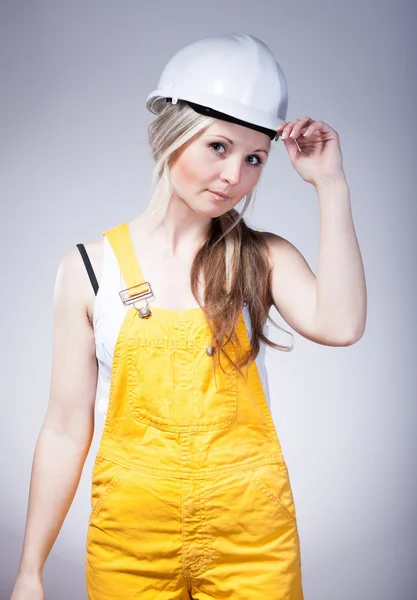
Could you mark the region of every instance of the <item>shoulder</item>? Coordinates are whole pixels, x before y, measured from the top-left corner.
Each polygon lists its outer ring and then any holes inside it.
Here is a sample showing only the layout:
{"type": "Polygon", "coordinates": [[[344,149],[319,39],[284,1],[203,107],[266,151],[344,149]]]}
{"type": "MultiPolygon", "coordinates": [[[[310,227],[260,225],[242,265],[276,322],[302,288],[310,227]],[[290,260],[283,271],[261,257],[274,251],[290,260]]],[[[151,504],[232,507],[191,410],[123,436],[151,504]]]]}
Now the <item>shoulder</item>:
{"type": "Polygon", "coordinates": [[[302,256],[298,249],[287,239],[277,234],[270,232],[263,231],[259,233],[262,239],[266,242],[271,269],[278,266],[289,259],[300,257],[302,256]]]}
{"type": "MultiPolygon", "coordinates": [[[[103,260],[103,256],[104,236],[102,235],[101,237],[93,241],[88,242],[84,243],[84,246],[91,263],[98,282],[100,284],[101,277],[102,271],[103,260]]],[[[79,252],[77,248],[77,252],[79,252]]]]}
{"type": "MultiPolygon", "coordinates": [[[[73,247],[69,249],[61,259],[58,267],[55,288],[55,293],[58,297],[65,294],[70,301],[84,311],[92,324],[92,322],[95,294],[83,260],[76,242],[73,247]]],[[[103,258],[103,248],[104,236],[99,237],[101,238],[88,242],[82,242],[86,251],[99,285],[101,278],[103,258]]]]}

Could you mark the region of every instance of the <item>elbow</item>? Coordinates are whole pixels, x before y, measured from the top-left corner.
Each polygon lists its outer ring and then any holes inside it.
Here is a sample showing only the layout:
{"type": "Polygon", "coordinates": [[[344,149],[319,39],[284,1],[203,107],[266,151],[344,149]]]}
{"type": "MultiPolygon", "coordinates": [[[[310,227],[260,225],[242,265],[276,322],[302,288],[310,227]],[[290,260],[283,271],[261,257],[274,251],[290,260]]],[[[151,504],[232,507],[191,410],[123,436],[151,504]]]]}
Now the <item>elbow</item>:
{"type": "Polygon", "coordinates": [[[63,412],[59,411],[48,411],[44,423],[43,428],[54,433],[57,437],[64,437],[70,440],[80,447],[89,447],[93,438],[94,428],[94,411],[91,406],[87,408],[77,409],[63,412]]]}
{"type": "Polygon", "coordinates": [[[344,345],[346,346],[350,346],[356,344],[363,336],[365,332],[365,326],[362,326],[362,327],[353,331],[350,335],[346,336],[344,345]]]}

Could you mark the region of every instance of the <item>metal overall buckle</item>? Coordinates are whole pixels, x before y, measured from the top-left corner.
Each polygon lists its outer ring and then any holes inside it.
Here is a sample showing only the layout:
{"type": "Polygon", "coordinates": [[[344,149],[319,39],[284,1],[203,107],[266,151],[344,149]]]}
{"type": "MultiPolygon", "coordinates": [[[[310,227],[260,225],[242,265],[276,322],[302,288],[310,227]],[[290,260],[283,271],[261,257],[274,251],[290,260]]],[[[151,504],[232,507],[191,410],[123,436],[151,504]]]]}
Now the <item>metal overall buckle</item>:
{"type": "Polygon", "coordinates": [[[145,281],[125,289],[119,292],[119,295],[125,307],[133,305],[136,310],[138,310],[138,316],[141,318],[149,318],[152,314],[149,308],[149,304],[147,300],[154,297],[150,282],[145,281]]]}

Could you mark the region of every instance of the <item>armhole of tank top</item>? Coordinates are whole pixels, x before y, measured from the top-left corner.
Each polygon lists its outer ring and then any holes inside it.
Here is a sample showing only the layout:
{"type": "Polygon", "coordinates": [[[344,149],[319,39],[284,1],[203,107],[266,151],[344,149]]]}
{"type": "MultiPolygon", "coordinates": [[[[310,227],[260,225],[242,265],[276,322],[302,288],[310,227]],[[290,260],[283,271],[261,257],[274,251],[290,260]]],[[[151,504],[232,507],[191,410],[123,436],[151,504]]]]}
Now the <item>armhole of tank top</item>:
{"type": "MultiPolygon", "coordinates": [[[[260,344],[260,350],[256,359],[256,363],[259,375],[262,385],[263,389],[268,405],[270,405],[270,399],[269,380],[266,362],[266,344],[261,341],[260,344]]],[[[249,339],[250,339],[251,331],[252,327],[248,308],[244,305],[243,312],[244,318],[246,326],[249,339]]],[[[266,322],[263,329],[264,334],[268,338],[269,327],[266,322]]]]}
{"type": "Polygon", "coordinates": [[[104,233],[103,236],[102,259],[101,273],[100,280],[97,293],[95,296],[93,306],[93,330],[96,331],[97,313],[100,302],[101,302],[103,290],[105,286],[106,269],[107,261],[107,249],[108,241],[104,233]]]}

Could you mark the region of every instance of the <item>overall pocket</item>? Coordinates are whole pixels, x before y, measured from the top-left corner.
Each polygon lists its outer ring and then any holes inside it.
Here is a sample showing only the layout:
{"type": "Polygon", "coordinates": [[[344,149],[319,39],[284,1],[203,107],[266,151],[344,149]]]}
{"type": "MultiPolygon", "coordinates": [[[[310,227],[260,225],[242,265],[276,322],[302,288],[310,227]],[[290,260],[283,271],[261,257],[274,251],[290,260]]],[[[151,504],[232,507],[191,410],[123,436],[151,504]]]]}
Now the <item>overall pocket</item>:
{"type": "Polygon", "coordinates": [[[226,374],[218,366],[214,368],[213,358],[206,352],[209,342],[204,338],[189,339],[147,338],[128,339],[127,352],[127,390],[130,413],[139,421],[163,430],[174,432],[187,431],[192,432],[218,430],[228,425],[235,417],[237,405],[237,371],[228,365],[226,374]]]}
{"type": "Polygon", "coordinates": [[[251,479],[265,495],[268,498],[292,521],[296,521],[296,510],[287,467],[285,461],[278,461],[280,462],[270,464],[262,465],[251,470],[251,479]]]}
{"type": "Polygon", "coordinates": [[[92,511],[91,509],[90,519],[97,516],[103,507],[103,503],[109,499],[112,493],[119,485],[127,468],[97,455],[92,472],[91,501],[92,511]]]}

